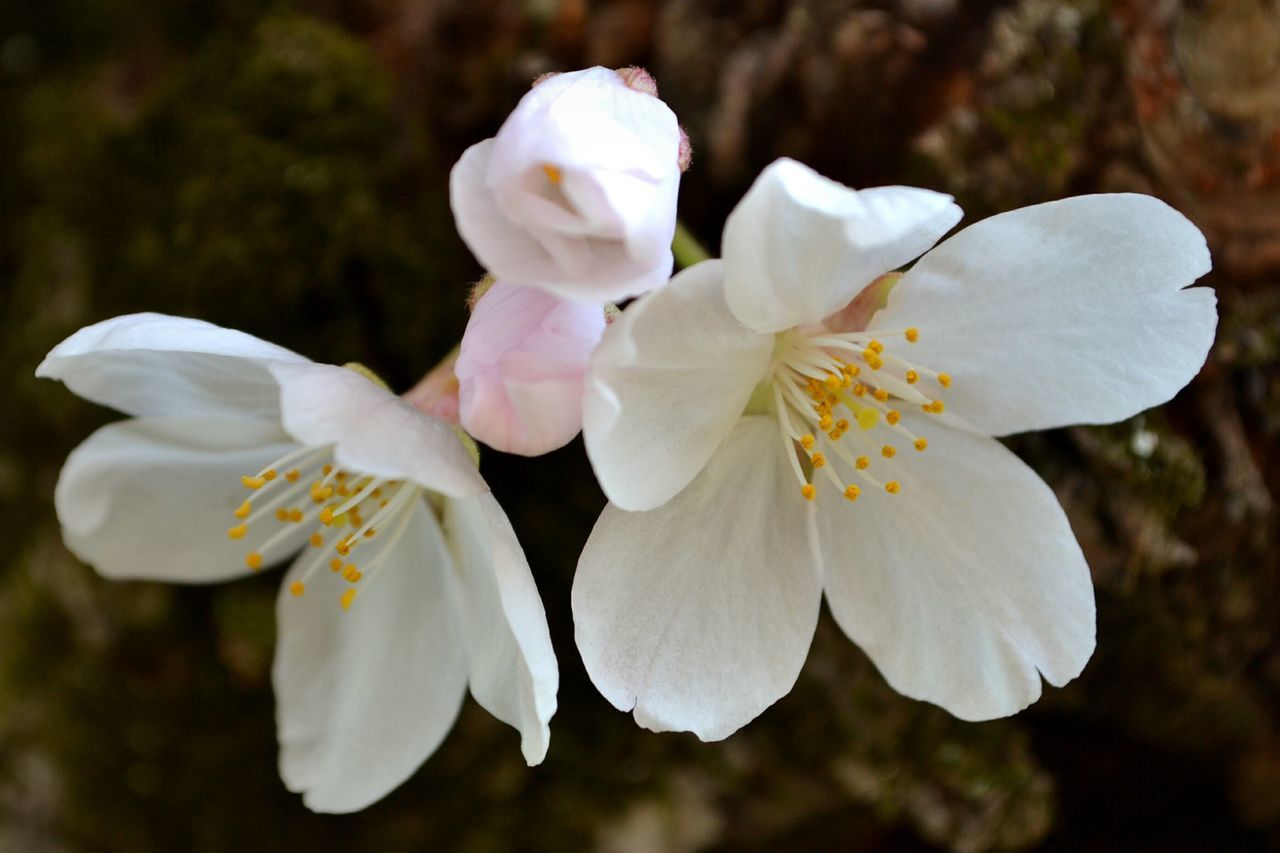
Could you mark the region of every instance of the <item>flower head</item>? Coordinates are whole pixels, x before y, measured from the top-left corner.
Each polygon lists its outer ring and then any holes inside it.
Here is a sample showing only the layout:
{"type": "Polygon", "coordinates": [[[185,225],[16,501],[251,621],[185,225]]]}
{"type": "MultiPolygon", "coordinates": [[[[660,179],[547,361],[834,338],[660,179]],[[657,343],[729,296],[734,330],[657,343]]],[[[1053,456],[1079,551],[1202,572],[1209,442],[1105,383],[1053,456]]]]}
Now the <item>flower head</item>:
{"type": "Polygon", "coordinates": [[[1212,290],[1185,287],[1210,268],[1203,237],[1185,218],[1154,198],[1137,195],[1088,196],[1035,206],[981,221],[930,250],[902,277],[883,277],[924,252],[961,217],[948,196],[899,186],[854,192],[785,159],[767,168],[725,224],[723,261],[704,261],[632,306],[606,332],[588,373],[583,435],[610,501],[581,557],[573,593],[577,640],[589,673],[606,697],[650,728],[691,730],[707,740],[729,735],[791,689],[806,655],[824,592],[835,619],[901,693],[935,703],[968,720],[1011,715],[1039,697],[1042,677],[1059,686],[1080,673],[1094,647],[1094,604],[1089,572],[1063,513],[1048,487],[992,436],[1062,425],[1116,421],[1169,399],[1199,371],[1213,338],[1217,317],[1212,290]]]}
{"type": "Polygon", "coordinates": [[[451,202],[460,234],[492,276],[510,284],[537,287],[564,297],[601,303],[645,292],[665,282],[672,271],[671,241],[674,231],[681,156],[681,132],[672,111],[644,86],[629,87],[627,74],[598,67],[541,78],[515,108],[495,137],[470,147],[453,169],[450,186],[451,202]]]}
{"type": "Polygon", "coordinates": [[[459,385],[459,412],[462,425],[475,438],[502,451],[531,456],[546,453],[566,444],[581,430],[583,381],[589,358],[605,328],[605,311],[601,304],[570,301],[540,290],[494,282],[477,300],[462,340],[455,369],[459,385]]]}
{"type": "Polygon", "coordinates": [[[515,535],[453,428],[401,402],[365,370],[319,364],[245,334],[184,318],[143,314],[118,317],[83,329],[52,349],[36,375],[62,380],[75,393],[133,416],[102,428],[70,454],[54,497],[67,546],[106,577],[193,582],[224,580],[261,570],[298,553],[283,583],[278,608],[280,627],[274,670],[282,777],[316,811],[354,811],[376,801],[403,781],[432,753],[450,729],[468,685],[480,704],[521,731],[525,758],[536,765],[545,754],[558,677],[540,600],[515,535]]]}

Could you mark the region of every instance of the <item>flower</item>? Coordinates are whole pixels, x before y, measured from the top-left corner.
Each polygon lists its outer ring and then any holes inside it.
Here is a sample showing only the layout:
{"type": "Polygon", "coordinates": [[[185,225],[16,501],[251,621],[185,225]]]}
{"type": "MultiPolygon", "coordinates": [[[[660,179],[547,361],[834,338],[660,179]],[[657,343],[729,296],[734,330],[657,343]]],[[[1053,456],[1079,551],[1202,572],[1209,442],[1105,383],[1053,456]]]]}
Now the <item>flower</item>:
{"type": "Polygon", "coordinates": [[[980,221],[932,249],[895,283],[881,276],[923,253],[961,217],[949,196],[893,186],[855,192],[784,159],[764,172],[725,224],[724,258],[696,265],[633,305],[607,330],[588,373],[583,435],[595,469],[610,500],[582,554],[572,593],[577,643],[593,682],[611,702],[654,730],[691,730],[704,739],[725,738],[791,689],[810,645],[823,593],[837,622],[898,691],[974,721],[1012,714],[1037,699],[1043,678],[1058,686],[1079,675],[1094,648],[1095,608],[1088,567],[1050,488],[992,436],[1075,423],[1112,422],[1167,400],[1197,373],[1213,340],[1217,314],[1211,289],[1185,288],[1211,266],[1203,237],[1184,217],[1156,199],[1139,195],[1096,195],[1038,205],[980,221]],[[886,306],[873,310],[890,283],[886,306]]]}
{"type": "Polygon", "coordinates": [[[600,304],[647,291],[667,281],[673,262],[670,246],[674,233],[681,158],[681,133],[673,112],[657,97],[650,77],[597,67],[544,77],[524,96],[495,136],[470,147],[451,171],[450,201],[461,236],[492,276],[510,284],[537,287],[561,296],[600,304]]]}
{"type": "Polygon", "coordinates": [[[273,668],[282,778],[315,811],[348,812],[375,802],[411,775],[448,734],[467,690],[495,716],[519,729],[526,761],[535,765],[545,756],[559,677],[541,602],[515,534],[452,427],[416,411],[369,378],[367,371],[320,364],[245,334],[189,319],[137,313],[83,328],[55,347],[37,369],[37,375],[62,380],[73,392],[133,416],[100,429],[68,456],[54,495],[67,547],[108,578],[200,583],[246,575],[301,552],[288,571],[278,600],[279,636],[273,668]]]}
{"type": "Polygon", "coordinates": [[[459,410],[462,426],[476,439],[503,451],[532,457],[566,445],[581,430],[583,381],[589,359],[605,328],[605,310],[599,303],[575,302],[537,289],[494,282],[477,300],[462,340],[455,369],[459,385],[459,410]]]}

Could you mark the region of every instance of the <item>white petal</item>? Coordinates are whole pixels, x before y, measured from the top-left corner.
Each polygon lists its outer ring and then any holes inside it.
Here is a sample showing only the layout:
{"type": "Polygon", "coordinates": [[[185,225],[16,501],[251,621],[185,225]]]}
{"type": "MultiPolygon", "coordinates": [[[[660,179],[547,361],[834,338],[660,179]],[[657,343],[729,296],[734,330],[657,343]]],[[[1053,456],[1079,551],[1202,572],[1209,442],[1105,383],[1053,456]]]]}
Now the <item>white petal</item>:
{"type": "Polygon", "coordinates": [[[304,357],[249,335],[193,319],[148,313],[119,316],[81,329],[56,346],[37,368],[36,376],[62,380],[73,392],[93,401],[138,416],[276,419],[279,408],[277,387],[263,366],[272,362],[309,363],[304,357]]]}
{"type": "Polygon", "coordinates": [[[318,812],[352,812],[373,803],[402,783],[433,753],[452,726],[465,693],[467,662],[450,576],[452,568],[436,519],[420,501],[408,529],[387,559],[367,573],[349,610],[340,609],[339,599],[347,584],[323,567],[306,582],[305,594],[295,597],[289,591],[311,555],[305,553],[288,575],[278,601],[279,634],[273,677],[276,693],[281,775],[289,789],[303,794],[307,806],[318,812]]]}
{"type": "Polygon", "coordinates": [[[742,327],[724,305],[719,261],[706,261],[682,272],[667,286],[635,302],[606,331],[588,372],[584,405],[584,439],[596,473],[607,496],[624,509],[649,509],[660,505],[682,490],[698,473],[740,417],[756,385],[765,378],[775,336],[758,334],[742,327]]]}
{"type": "Polygon", "coordinates": [[[892,290],[887,308],[873,318],[871,328],[919,327],[920,340],[902,354],[935,370],[951,373],[954,385],[943,397],[948,408],[989,434],[1002,435],[1069,424],[1113,422],[1168,400],[1198,372],[1212,343],[1216,326],[1215,294],[1207,288],[1182,289],[1210,269],[1209,255],[1201,233],[1182,215],[1157,199],[1140,194],[1084,196],[1030,207],[989,218],[962,231],[926,255],[892,290]]]}
{"type": "Polygon", "coordinates": [[[901,482],[901,493],[894,495],[864,487],[862,497],[852,506],[831,488],[819,492],[819,532],[826,570],[826,595],[835,618],[848,635],[864,649],[896,691],[937,704],[963,719],[978,720],[1007,716],[1031,704],[1041,693],[1039,670],[1052,685],[1062,685],[1079,674],[1094,649],[1095,608],[1089,571],[1063,512],[1050,489],[1027,466],[994,439],[939,427],[928,416],[906,413],[901,422],[930,441],[925,453],[903,448],[892,462],[873,463],[869,473],[901,482]]]}
{"type": "MultiPolygon", "coordinates": [[[[142,419],[124,421],[101,428],[72,452],[62,470],[55,492],[55,505],[68,549],[108,578],[195,583],[220,581],[249,574],[244,558],[280,529],[274,518],[251,525],[244,539],[229,540],[226,530],[240,523],[232,513],[249,495],[239,478],[253,474],[297,446],[274,423],[204,419],[142,419]]],[[[302,546],[308,531],[300,529],[263,554],[265,566],[277,562],[302,546]]]]}
{"type": "Polygon", "coordinates": [[[545,756],[549,740],[549,721],[556,709],[558,670],[541,599],[523,552],[505,514],[490,493],[473,498],[446,501],[444,525],[458,571],[463,627],[468,651],[471,693],[483,707],[521,732],[522,753],[530,766],[540,763],[545,756]]]}
{"type": "Polygon", "coordinates": [[[355,371],[333,365],[308,364],[296,365],[274,364],[270,367],[280,386],[281,416],[285,429],[302,444],[317,446],[335,444],[335,462],[351,471],[395,479],[408,479],[428,489],[455,497],[471,496],[488,490],[474,463],[451,426],[416,409],[355,371]]]}
{"type": "Polygon", "coordinates": [[[631,513],[607,506],[582,553],[572,593],[577,644],[591,679],[604,696],[619,709],[632,710],[639,725],[656,731],[688,730],[704,740],[724,739],[792,689],[803,663],[817,622],[822,574],[813,539],[813,515],[784,459],[777,425],[766,416],[744,418],[701,474],[678,497],[654,511],[631,513]]]}
{"type": "Polygon", "coordinates": [[[733,312],[745,325],[762,332],[773,332],[818,321],[849,303],[871,280],[918,257],[960,220],[961,212],[948,195],[910,187],[886,187],[856,191],[825,178],[796,161],[781,158],[765,169],[729,217],[724,230],[722,254],[725,262],[726,299],[733,312]]]}

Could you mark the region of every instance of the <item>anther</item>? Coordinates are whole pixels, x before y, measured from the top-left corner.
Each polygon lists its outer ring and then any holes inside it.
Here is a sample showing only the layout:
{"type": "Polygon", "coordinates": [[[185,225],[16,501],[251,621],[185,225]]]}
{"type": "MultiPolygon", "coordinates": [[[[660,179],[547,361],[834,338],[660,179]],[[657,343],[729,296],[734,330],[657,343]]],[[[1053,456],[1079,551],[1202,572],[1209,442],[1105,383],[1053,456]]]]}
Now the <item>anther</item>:
{"type": "Polygon", "coordinates": [[[859,498],[860,490],[858,486],[851,484],[846,487],[844,493],[844,497],[850,501],[855,501],[859,498]]]}
{"type": "Polygon", "coordinates": [[[913,370],[907,370],[905,377],[907,384],[914,384],[918,381],[919,377],[918,373],[913,370]]]}
{"type": "Polygon", "coordinates": [[[870,464],[869,458],[865,456],[860,456],[854,461],[858,470],[866,470],[870,464]]]}
{"type": "Polygon", "coordinates": [[[884,347],[882,343],[873,339],[869,343],[867,348],[878,354],[883,353],[884,347]]]}
{"type": "Polygon", "coordinates": [[[948,388],[951,386],[952,380],[949,374],[945,373],[939,373],[937,376],[938,381],[944,388],[948,388]]]}
{"type": "Polygon", "coordinates": [[[941,400],[935,400],[926,404],[922,404],[922,408],[926,413],[935,414],[941,414],[946,409],[941,400]]]}
{"type": "Polygon", "coordinates": [[[900,490],[900,484],[896,481],[891,481],[885,482],[885,491],[891,494],[897,494],[900,490]]]}
{"type": "Polygon", "coordinates": [[[816,496],[816,489],[811,483],[806,483],[801,488],[801,493],[804,498],[809,501],[814,501],[816,496]]]}
{"type": "Polygon", "coordinates": [[[277,509],[275,514],[277,519],[282,522],[288,522],[290,519],[290,514],[288,509],[282,508],[277,509]]]}
{"type": "Polygon", "coordinates": [[[265,485],[266,481],[265,478],[245,475],[241,477],[242,484],[247,488],[254,489],[258,489],[265,485]]]}
{"type": "Polygon", "coordinates": [[[865,395],[867,391],[866,386],[860,383],[853,387],[852,392],[854,395],[860,397],[865,395]]]}
{"type": "Polygon", "coordinates": [[[236,526],[229,528],[227,532],[228,537],[233,540],[242,538],[247,533],[247,525],[242,523],[236,526]]]}
{"type": "Polygon", "coordinates": [[[324,541],[323,536],[318,532],[311,534],[309,541],[312,547],[319,548],[323,547],[324,541]]]}
{"type": "Polygon", "coordinates": [[[319,514],[319,519],[323,525],[330,526],[334,520],[334,516],[332,507],[324,507],[319,514]]]}
{"type": "Polygon", "coordinates": [[[922,452],[927,448],[928,444],[927,440],[923,437],[919,437],[914,441],[914,446],[917,451],[922,452]]]}
{"type": "Polygon", "coordinates": [[[812,449],[815,443],[815,437],[811,434],[801,435],[800,442],[802,446],[806,451],[812,449]]]}
{"type": "Polygon", "coordinates": [[[885,416],[886,421],[891,425],[896,425],[900,420],[900,412],[896,410],[890,410],[885,416]]]}
{"type": "Polygon", "coordinates": [[[556,167],[550,164],[542,164],[541,168],[548,180],[553,185],[558,185],[562,182],[563,178],[561,171],[556,167]]]}
{"type": "Polygon", "coordinates": [[[263,480],[268,482],[272,481],[276,478],[277,472],[273,469],[267,469],[261,473],[261,477],[263,480]]]}
{"type": "Polygon", "coordinates": [[[352,564],[347,566],[343,573],[343,577],[349,582],[354,583],[358,582],[363,576],[361,572],[352,564]]]}
{"type": "Polygon", "coordinates": [[[354,588],[348,588],[342,595],[340,599],[340,605],[343,610],[348,610],[356,597],[357,589],[353,587],[354,588]]]}
{"type": "Polygon", "coordinates": [[[814,453],[811,458],[812,465],[816,469],[824,467],[826,463],[825,456],[821,453],[814,453]]]}
{"type": "Polygon", "coordinates": [[[300,476],[300,471],[297,469],[290,469],[285,475],[287,481],[292,483],[297,481],[300,476]]]}
{"type": "Polygon", "coordinates": [[[893,458],[896,454],[896,450],[893,446],[889,445],[883,446],[881,451],[882,455],[886,458],[893,458]]]}
{"type": "Polygon", "coordinates": [[[305,591],[305,585],[300,581],[294,581],[290,587],[291,596],[298,597],[302,595],[305,591]]]}
{"type": "Polygon", "coordinates": [[[833,392],[839,390],[841,386],[841,378],[833,374],[829,374],[824,381],[824,384],[828,390],[833,392]]]}
{"type": "Polygon", "coordinates": [[[339,558],[333,558],[330,563],[330,570],[335,573],[341,572],[343,568],[343,561],[339,558]]]}
{"type": "Polygon", "coordinates": [[[918,329],[914,327],[910,327],[905,330],[905,337],[908,342],[913,343],[917,342],[919,337],[919,333],[918,329]]]}
{"type": "Polygon", "coordinates": [[[252,509],[251,501],[246,499],[234,512],[235,518],[244,519],[251,513],[252,509]]]}
{"type": "Polygon", "coordinates": [[[819,421],[819,426],[822,430],[826,431],[832,428],[834,420],[830,414],[823,414],[819,421]]]}
{"type": "Polygon", "coordinates": [[[263,558],[261,554],[255,551],[246,555],[245,560],[246,566],[250,569],[256,571],[262,567],[263,563],[263,558]]]}
{"type": "Polygon", "coordinates": [[[877,401],[884,402],[888,400],[889,394],[884,388],[878,388],[873,395],[877,401]]]}

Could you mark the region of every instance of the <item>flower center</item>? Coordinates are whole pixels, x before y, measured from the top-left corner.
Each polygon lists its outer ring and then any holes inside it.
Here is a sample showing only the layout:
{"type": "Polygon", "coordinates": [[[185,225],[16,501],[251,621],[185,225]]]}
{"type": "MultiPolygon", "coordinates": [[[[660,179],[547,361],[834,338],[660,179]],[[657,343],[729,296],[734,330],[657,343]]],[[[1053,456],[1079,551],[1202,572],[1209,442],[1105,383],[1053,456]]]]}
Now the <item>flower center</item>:
{"type": "Polygon", "coordinates": [[[901,445],[924,453],[929,442],[901,425],[901,407],[916,404],[927,414],[940,415],[945,406],[938,396],[951,385],[951,377],[912,362],[889,350],[883,341],[901,338],[907,346],[919,341],[919,330],[914,327],[896,331],[832,333],[824,330],[812,333],[787,332],[776,349],[770,381],[776,415],[784,437],[785,449],[805,499],[815,501],[817,490],[811,479],[821,471],[849,501],[856,501],[866,485],[893,495],[902,491],[899,481],[877,477],[881,466],[889,471],[901,445]],[[845,483],[830,462],[833,456],[846,462],[858,482],[845,483]]]}
{"type": "Polygon", "coordinates": [[[256,571],[264,565],[263,554],[305,525],[312,530],[307,542],[315,554],[289,589],[294,597],[303,595],[312,576],[324,565],[348,584],[338,598],[342,609],[348,609],[357,596],[357,585],[385,559],[407,528],[414,501],[423,490],[415,484],[343,470],[333,463],[333,446],[298,448],[253,475],[242,476],[241,483],[253,492],[233,513],[238,522],[226,531],[230,539],[243,539],[252,524],[269,523],[272,517],[283,526],[244,558],[247,566],[256,571]],[[363,561],[361,551],[383,532],[390,531],[373,552],[363,561]]]}

